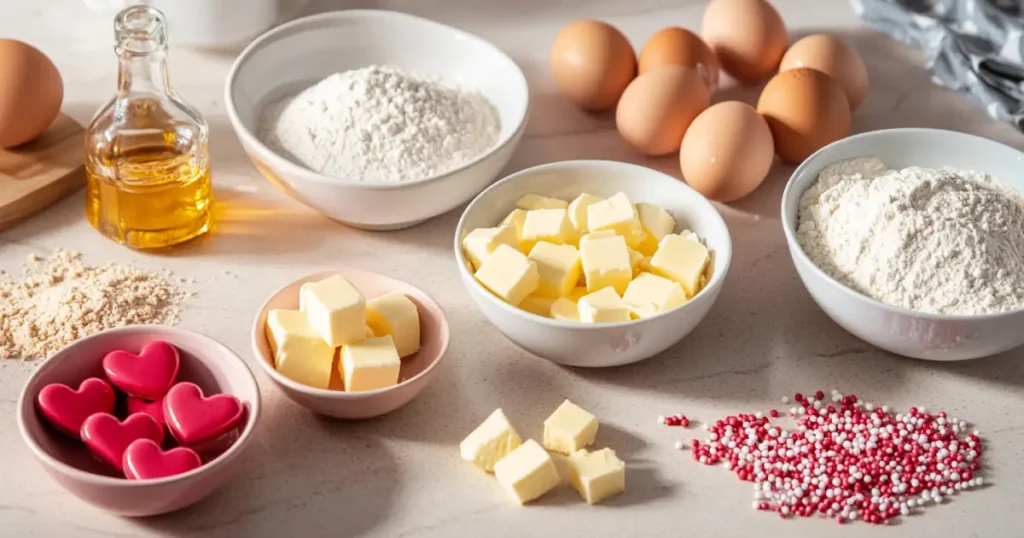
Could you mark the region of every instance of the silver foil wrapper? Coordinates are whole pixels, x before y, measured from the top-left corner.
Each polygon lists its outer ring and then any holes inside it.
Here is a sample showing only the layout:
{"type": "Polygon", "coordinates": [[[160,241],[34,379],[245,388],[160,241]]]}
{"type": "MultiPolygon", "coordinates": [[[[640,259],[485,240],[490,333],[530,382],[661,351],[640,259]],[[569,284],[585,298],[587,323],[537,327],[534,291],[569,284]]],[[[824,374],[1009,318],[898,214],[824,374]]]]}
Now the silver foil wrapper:
{"type": "Polygon", "coordinates": [[[936,83],[963,93],[985,108],[993,118],[1011,123],[1024,133],[1024,3],[1020,0],[850,0],[854,12],[866,25],[922,50],[926,67],[936,83]]]}

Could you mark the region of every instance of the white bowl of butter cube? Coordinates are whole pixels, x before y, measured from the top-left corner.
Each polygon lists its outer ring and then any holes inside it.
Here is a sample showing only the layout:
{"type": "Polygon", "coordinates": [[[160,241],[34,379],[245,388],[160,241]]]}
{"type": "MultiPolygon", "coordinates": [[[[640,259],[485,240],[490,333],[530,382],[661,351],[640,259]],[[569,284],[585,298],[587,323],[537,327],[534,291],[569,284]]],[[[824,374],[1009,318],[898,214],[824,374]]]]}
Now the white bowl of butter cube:
{"type": "Polygon", "coordinates": [[[367,419],[390,412],[408,403],[427,386],[446,351],[450,337],[449,325],[441,308],[428,294],[410,284],[368,271],[348,268],[312,274],[288,284],[277,291],[264,303],[256,317],[251,334],[253,350],[266,375],[294,402],[319,414],[342,419],[367,419]]]}
{"type": "Polygon", "coordinates": [[[485,317],[512,342],[534,355],[568,366],[607,367],[633,363],[658,355],[687,336],[705,316],[720,293],[731,259],[731,241],[726,224],[710,201],[678,179],[651,169],[627,163],[595,160],[551,163],[520,171],[487,188],[466,208],[455,233],[455,255],[464,286],[485,317]]]}

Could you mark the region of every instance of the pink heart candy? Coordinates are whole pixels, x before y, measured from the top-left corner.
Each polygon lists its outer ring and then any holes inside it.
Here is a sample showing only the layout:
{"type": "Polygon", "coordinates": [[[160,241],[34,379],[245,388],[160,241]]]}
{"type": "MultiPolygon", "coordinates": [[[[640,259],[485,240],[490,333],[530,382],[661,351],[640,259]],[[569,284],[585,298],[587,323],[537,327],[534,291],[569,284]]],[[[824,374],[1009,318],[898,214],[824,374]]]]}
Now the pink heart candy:
{"type": "Polygon", "coordinates": [[[82,425],[88,417],[96,413],[108,413],[113,410],[115,403],[115,395],[113,390],[104,380],[94,377],[83,380],[76,391],[66,385],[57,383],[46,385],[37,395],[37,406],[44,417],[54,426],[63,432],[75,438],[79,438],[82,425]]]}
{"type": "Polygon", "coordinates": [[[163,442],[164,430],[151,416],[142,413],[131,415],[122,422],[109,413],[96,413],[87,418],[83,424],[81,431],[81,439],[94,456],[102,462],[118,470],[122,470],[122,460],[124,452],[131,443],[140,439],[148,439],[158,443],[163,442]]]}
{"type": "Polygon", "coordinates": [[[183,447],[178,447],[165,451],[156,443],[149,439],[140,439],[131,443],[124,452],[123,457],[122,467],[127,478],[133,480],[159,479],[189,472],[200,467],[202,463],[199,456],[193,450],[183,447]]]}
{"type": "Polygon", "coordinates": [[[199,387],[192,383],[182,382],[173,386],[164,399],[164,414],[167,425],[174,437],[183,445],[191,445],[215,438],[234,429],[244,417],[244,409],[239,400],[232,395],[220,394],[206,398],[199,387]]]}
{"type": "Polygon", "coordinates": [[[180,365],[179,352],[175,347],[165,341],[153,341],[145,346],[138,356],[126,350],[114,351],[106,355],[103,360],[104,371],[112,384],[131,396],[152,400],[161,399],[173,385],[177,377],[180,365]]]}
{"type": "Polygon", "coordinates": [[[140,413],[145,414],[151,417],[162,427],[166,425],[166,421],[164,416],[162,399],[154,401],[149,401],[134,397],[128,397],[126,400],[126,408],[129,415],[140,413]]]}

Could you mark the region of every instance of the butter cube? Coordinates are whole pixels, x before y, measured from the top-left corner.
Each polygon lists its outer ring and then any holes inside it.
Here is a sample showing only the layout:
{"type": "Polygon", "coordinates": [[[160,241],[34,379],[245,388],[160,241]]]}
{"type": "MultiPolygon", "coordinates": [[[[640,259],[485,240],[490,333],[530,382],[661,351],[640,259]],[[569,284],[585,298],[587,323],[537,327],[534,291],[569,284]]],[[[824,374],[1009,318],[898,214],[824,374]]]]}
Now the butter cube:
{"type": "Polygon", "coordinates": [[[519,249],[519,240],[513,227],[504,225],[493,228],[481,228],[471,231],[462,241],[463,249],[472,266],[474,271],[479,269],[500,243],[519,249]]]}
{"type": "Polygon", "coordinates": [[[641,318],[648,317],[673,309],[685,303],[687,299],[684,291],[679,283],[644,271],[636,277],[629,285],[622,299],[634,314],[641,318]]]}
{"type": "Polygon", "coordinates": [[[495,464],[522,444],[521,438],[512,426],[500,408],[494,411],[490,416],[467,436],[460,444],[461,457],[487,472],[493,472],[495,464]]]}
{"type": "Polygon", "coordinates": [[[541,275],[538,271],[537,264],[529,259],[521,252],[507,245],[500,245],[495,250],[486,260],[476,273],[475,278],[485,287],[513,306],[518,306],[527,295],[534,293],[541,284],[541,275]]]}
{"type": "Polygon", "coordinates": [[[420,322],[416,305],[408,297],[401,293],[392,292],[367,301],[366,307],[367,313],[367,325],[373,332],[373,336],[381,336],[390,335],[394,341],[396,349],[400,357],[404,358],[417,352],[420,348],[420,322]]]}
{"type": "Polygon", "coordinates": [[[602,201],[602,198],[586,193],[582,193],[568,205],[568,215],[572,224],[579,234],[584,234],[589,231],[588,224],[588,207],[593,204],[602,201]]]}
{"type": "Polygon", "coordinates": [[[588,229],[592,232],[607,230],[612,230],[619,235],[623,236],[629,246],[635,248],[641,243],[643,228],[633,204],[625,194],[621,192],[605,200],[588,206],[588,229]]]}
{"type": "Polygon", "coordinates": [[[349,392],[368,391],[393,386],[398,383],[401,366],[401,361],[393,339],[390,335],[380,337],[368,338],[358,343],[348,344],[342,347],[340,364],[341,374],[343,378],[345,391],[349,392]]]}
{"type": "Polygon", "coordinates": [[[651,272],[658,275],[680,283],[688,298],[693,297],[700,289],[701,279],[710,260],[709,252],[705,246],[697,241],[673,234],[669,234],[664,237],[659,244],[659,248],[650,261],[651,272]]]}
{"type": "Polygon", "coordinates": [[[535,293],[526,297],[518,306],[521,309],[539,316],[546,317],[550,317],[552,304],[556,301],[554,297],[542,296],[535,293]]]}
{"type": "Polygon", "coordinates": [[[672,216],[664,209],[658,205],[642,202],[636,204],[635,208],[639,219],[644,230],[658,243],[665,236],[672,233],[675,229],[676,223],[672,216]]]}
{"type": "Polygon", "coordinates": [[[527,296],[535,292],[541,283],[537,265],[523,254],[510,246],[502,244],[498,246],[484,264],[475,274],[475,278],[496,295],[516,307],[527,296]]]}
{"type": "Polygon", "coordinates": [[[364,297],[350,282],[339,274],[317,282],[304,284],[300,289],[300,309],[304,311],[313,327],[331,348],[362,340],[365,336],[366,318],[366,306],[364,297]]]}
{"type": "Polygon", "coordinates": [[[550,311],[550,317],[557,320],[579,322],[580,320],[577,302],[565,297],[560,297],[551,304],[550,311]]]}
{"type": "Polygon", "coordinates": [[[592,505],[625,491],[625,464],[620,460],[612,449],[607,448],[592,452],[581,450],[571,453],[568,458],[569,481],[587,503],[592,505]]]}
{"type": "Polygon", "coordinates": [[[584,296],[589,294],[589,292],[585,286],[579,286],[574,288],[570,294],[569,297],[573,302],[577,302],[584,296]]]}
{"type": "Polygon", "coordinates": [[[645,260],[645,256],[638,251],[633,249],[629,249],[628,254],[629,252],[631,266],[632,270],[632,277],[636,277],[642,270],[642,267],[645,260]]]}
{"type": "Polygon", "coordinates": [[[561,480],[551,457],[536,441],[530,439],[497,462],[494,466],[495,477],[500,484],[513,495],[520,504],[525,504],[542,496],[560,484],[561,480]]]}
{"type": "Polygon", "coordinates": [[[516,234],[517,242],[522,242],[522,233],[525,222],[526,214],[526,210],[517,208],[510,213],[500,224],[502,226],[509,226],[513,228],[516,234]]]}
{"type": "Polygon", "coordinates": [[[579,253],[576,248],[571,245],[558,245],[543,241],[536,243],[527,257],[536,263],[540,278],[540,283],[536,293],[540,295],[552,297],[560,297],[567,296],[575,286],[581,274],[581,265],[579,253]]]}
{"type": "Polygon", "coordinates": [[[632,320],[629,309],[612,287],[606,287],[581,298],[578,303],[580,321],[588,323],[608,323],[628,321],[632,320]]]}
{"type": "Polygon", "coordinates": [[[521,247],[529,253],[537,242],[544,241],[558,245],[575,243],[576,233],[564,209],[542,209],[528,211],[524,223],[521,247]]]}
{"type": "Polygon", "coordinates": [[[593,415],[566,399],[544,422],[543,444],[546,449],[568,455],[593,443],[598,430],[598,421],[593,415]]]}
{"type": "Polygon", "coordinates": [[[605,230],[598,232],[591,232],[584,235],[580,238],[579,242],[580,248],[586,242],[596,239],[608,238],[618,236],[616,232],[612,230],[605,230]]]}
{"type": "Polygon", "coordinates": [[[330,347],[313,328],[304,312],[293,310],[284,310],[276,309],[268,313],[265,329],[273,355],[275,368],[278,372],[292,380],[307,386],[325,389],[329,387],[334,355],[334,348],[330,347]]]}
{"type": "Polygon", "coordinates": [[[528,211],[546,209],[566,209],[569,203],[560,199],[534,194],[527,194],[520,198],[517,202],[516,206],[521,209],[528,211]]]}
{"type": "Polygon", "coordinates": [[[585,274],[587,290],[594,292],[608,286],[613,287],[618,294],[623,294],[633,275],[633,266],[626,242],[621,236],[603,238],[587,240],[581,244],[580,250],[583,272],[585,274]]]}

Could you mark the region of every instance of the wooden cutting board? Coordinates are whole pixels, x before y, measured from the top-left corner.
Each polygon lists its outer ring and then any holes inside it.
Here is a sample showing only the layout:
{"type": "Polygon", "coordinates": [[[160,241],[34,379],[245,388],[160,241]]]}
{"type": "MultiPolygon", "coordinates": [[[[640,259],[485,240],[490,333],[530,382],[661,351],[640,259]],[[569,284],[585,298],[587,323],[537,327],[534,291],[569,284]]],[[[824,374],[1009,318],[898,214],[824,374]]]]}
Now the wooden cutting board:
{"type": "Polygon", "coordinates": [[[28,143],[8,150],[0,150],[0,230],[7,228],[35,214],[84,185],[84,128],[63,112],[43,135],[28,143]]]}

